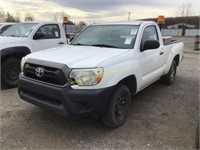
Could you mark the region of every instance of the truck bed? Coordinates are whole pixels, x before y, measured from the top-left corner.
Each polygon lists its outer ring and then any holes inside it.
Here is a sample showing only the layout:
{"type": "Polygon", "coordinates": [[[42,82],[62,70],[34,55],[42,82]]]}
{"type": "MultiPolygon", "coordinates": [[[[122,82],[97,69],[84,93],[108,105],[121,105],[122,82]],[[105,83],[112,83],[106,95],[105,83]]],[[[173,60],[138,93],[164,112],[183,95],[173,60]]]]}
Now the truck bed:
{"type": "Polygon", "coordinates": [[[164,36],[162,37],[164,46],[170,45],[175,43],[182,42],[182,40],[176,40],[172,39],[172,36],[164,36]]]}

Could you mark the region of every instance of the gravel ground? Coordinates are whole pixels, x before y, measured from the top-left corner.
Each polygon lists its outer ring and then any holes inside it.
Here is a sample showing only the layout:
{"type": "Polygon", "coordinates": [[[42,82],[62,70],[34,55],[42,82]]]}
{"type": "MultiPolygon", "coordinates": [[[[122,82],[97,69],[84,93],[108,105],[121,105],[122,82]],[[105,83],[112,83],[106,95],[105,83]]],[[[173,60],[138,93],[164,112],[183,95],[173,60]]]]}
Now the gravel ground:
{"type": "Polygon", "coordinates": [[[16,89],[1,90],[1,110],[0,114],[1,118],[1,149],[86,149],[103,149],[101,148],[133,149],[191,149],[195,148],[195,140],[196,128],[198,120],[199,102],[199,80],[200,66],[199,62],[200,58],[200,52],[194,52],[193,50],[194,38],[182,38],[185,42],[185,49],[184,60],[178,68],[176,82],[173,86],[165,86],[158,82],[145,89],[134,97],[127,122],[120,128],[113,130],[107,128],[98,120],[86,117],[73,119],[71,118],[65,118],[20,100],[16,89]]]}

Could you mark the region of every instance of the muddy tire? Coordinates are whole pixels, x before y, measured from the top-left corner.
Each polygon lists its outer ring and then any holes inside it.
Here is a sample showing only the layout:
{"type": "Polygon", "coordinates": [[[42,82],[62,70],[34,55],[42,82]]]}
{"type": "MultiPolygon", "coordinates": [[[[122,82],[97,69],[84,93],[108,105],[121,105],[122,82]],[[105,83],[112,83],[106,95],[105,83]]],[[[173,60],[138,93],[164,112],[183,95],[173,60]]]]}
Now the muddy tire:
{"type": "Polygon", "coordinates": [[[176,75],[176,71],[177,65],[175,60],[174,59],[171,65],[170,69],[167,75],[163,76],[161,79],[163,83],[167,85],[171,85],[174,84],[176,75]]]}
{"type": "Polygon", "coordinates": [[[16,87],[18,83],[18,77],[21,70],[20,69],[20,60],[15,58],[9,58],[5,60],[2,65],[1,72],[1,86],[5,88],[9,88],[16,87]]]}
{"type": "Polygon", "coordinates": [[[105,122],[103,123],[109,127],[114,128],[115,128],[119,127],[124,124],[127,119],[128,114],[130,106],[131,101],[131,97],[130,92],[127,86],[123,85],[119,84],[121,85],[118,85],[115,91],[108,108],[107,109],[106,113],[102,116],[102,121],[105,122]]]}

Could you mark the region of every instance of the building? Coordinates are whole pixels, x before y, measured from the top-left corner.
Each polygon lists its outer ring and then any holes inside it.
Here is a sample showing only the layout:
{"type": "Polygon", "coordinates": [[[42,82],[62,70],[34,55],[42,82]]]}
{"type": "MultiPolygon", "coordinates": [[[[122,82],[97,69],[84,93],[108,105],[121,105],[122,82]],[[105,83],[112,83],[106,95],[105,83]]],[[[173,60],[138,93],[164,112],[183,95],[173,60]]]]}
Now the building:
{"type": "Polygon", "coordinates": [[[183,23],[179,23],[177,24],[176,24],[168,26],[168,29],[184,29],[182,28],[187,29],[195,29],[196,26],[194,25],[183,23]]]}

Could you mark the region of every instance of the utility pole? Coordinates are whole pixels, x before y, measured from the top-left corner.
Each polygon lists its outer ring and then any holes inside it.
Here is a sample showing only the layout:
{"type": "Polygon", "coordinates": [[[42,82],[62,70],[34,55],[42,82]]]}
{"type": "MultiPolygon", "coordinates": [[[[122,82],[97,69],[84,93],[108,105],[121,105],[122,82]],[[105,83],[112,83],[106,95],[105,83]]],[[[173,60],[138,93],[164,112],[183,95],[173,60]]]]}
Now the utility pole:
{"type": "Polygon", "coordinates": [[[130,21],[130,17],[131,13],[130,11],[128,14],[128,21],[130,21]]]}

